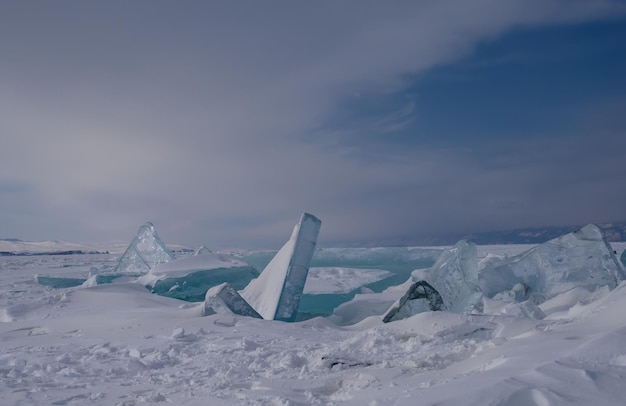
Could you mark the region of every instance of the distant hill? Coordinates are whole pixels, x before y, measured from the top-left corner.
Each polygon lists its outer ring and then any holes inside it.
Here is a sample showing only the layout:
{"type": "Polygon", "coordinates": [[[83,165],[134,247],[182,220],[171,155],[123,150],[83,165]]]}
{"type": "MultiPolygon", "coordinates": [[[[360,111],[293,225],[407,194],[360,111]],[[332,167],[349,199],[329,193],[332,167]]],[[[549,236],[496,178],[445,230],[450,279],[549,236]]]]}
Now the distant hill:
{"type": "MultiPolygon", "coordinates": [[[[467,234],[446,234],[430,236],[410,236],[374,241],[362,242],[352,242],[338,245],[367,247],[384,246],[447,246],[452,245],[462,239],[468,240],[480,245],[515,244],[538,244],[576,230],[587,224],[564,226],[536,227],[482,232],[467,234]]],[[[626,241],[626,221],[606,223],[596,223],[601,229],[606,239],[611,242],[626,241]]]]}
{"type": "Polygon", "coordinates": [[[0,242],[4,241],[5,242],[18,243],[22,242],[22,240],[14,238],[8,238],[6,239],[0,239],[0,242]]]}
{"type": "MultiPolygon", "coordinates": [[[[451,246],[463,238],[480,245],[517,244],[537,244],[577,230],[586,224],[581,225],[563,226],[537,227],[481,232],[466,234],[445,234],[433,236],[408,236],[381,240],[338,242],[325,243],[321,240],[321,246],[330,247],[367,247],[412,246],[451,246]]],[[[63,241],[41,241],[37,242],[25,241],[13,238],[0,239],[0,255],[26,255],[49,254],[66,255],[78,253],[103,253],[122,254],[126,248],[129,242],[120,242],[98,245],[75,243],[63,241]]],[[[606,239],[611,242],[626,241],[626,221],[606,223],[596,223],[601,229],[606,239]]],[[[182,245],[168,244],[168,248],[174,252],[187,253],[195,251],[182,245]]]]}
{"type": "MultiPolygon", "coordinates": [[[[474,233],[463,237],[478,244],[512,244],[535,243],[541,243],[567,233],[573,232],[585,225],[577,225],[575,226],[552,227],[527,228],[501,231],[474,233]]],[[[605,238],[610,242],[626,241],[626,222],[613,222],[611,223],[596,223],[600,228],[605,238]]]]}

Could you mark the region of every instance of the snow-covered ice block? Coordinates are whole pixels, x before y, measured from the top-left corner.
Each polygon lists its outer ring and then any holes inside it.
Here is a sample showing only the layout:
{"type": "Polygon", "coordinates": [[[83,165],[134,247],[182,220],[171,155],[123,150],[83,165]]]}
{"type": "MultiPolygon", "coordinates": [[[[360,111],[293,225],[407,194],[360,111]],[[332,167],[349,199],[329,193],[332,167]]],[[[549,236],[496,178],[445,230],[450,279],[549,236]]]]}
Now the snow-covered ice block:
{"type": "Polygon", "coordinates": [[[119,261],[114,272],[137,272],[146,273],[159,264],[173,260],[175,257],[165,244],[159,237],[152,223],[148,222],[139,228],[138,232],[119,261]]]}
{"type": "Polygon", "coordinates": [[[582,287],[591,291],[606,285],[612,290],[626,277],[611,247],[603,237],[601,231],[596,225],[590,224],[572,233],[567,234],[539,245],[516,256],[491,264],[479,273],[479,282],[485,296],[492,297],[510,291],[520,283],[527,286],[536,303],[540,303],[544,300],[578,287],[582,287]]]}
{"type": "Polygon", "coordinates": [[[152,292],[161,295],[189,301],[204,301],[207,290],[222,283],[227,282],[235,289],[244,288],[253,279],[259,275],[258,271],[247,263],[228,254],[213,253],[206,249],[194,255],[178,259],[157,265],[145,275],[139,278],[138,282],[150,288],[152,292]]]}
{"type": "Polygon", "coordinates": [[[220,314],[236,314],[249,317],[262,318],[239,294],[229,283],[223,283],[208,290],[205,297],[203,312],[203,315],[220,314]]]}
{"type": "Polygon", "coordinates": [[[626,248],[622,253],[620,259],[621,262],[624,267],[626,267],[626,248]]]}
{"type": "Polygon", "coordinates": [[[300,300],[309,270],[309,264],[314,251],[321,224],[318,218],[308,213],[304,213],[295,227],[290,238],[264,269],[259,276],[240,292],[241,296],[265,319],[271,320],[294,321],[296,316],[300,300]]]}

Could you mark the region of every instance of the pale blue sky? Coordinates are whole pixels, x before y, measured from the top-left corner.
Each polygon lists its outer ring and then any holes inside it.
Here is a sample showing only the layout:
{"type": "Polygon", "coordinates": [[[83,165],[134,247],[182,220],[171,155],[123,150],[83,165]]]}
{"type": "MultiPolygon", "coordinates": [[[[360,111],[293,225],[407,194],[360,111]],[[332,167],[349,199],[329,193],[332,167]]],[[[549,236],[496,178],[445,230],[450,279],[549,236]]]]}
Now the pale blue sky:
{"type": "Polygon", "coordinates": [[[288,236],[300,213],[307,210],[323,220],[320,244],[457,233],[549,225],[565,225],[626,219],[626,188],[623,181],[626,146],[626,2],[606,0],[432,1],[326,1],[304,2],[270,1],[161,1],[26,1],[3,1],[0,10],[0,238],[60,239],[90,242],[130,239],[143,222],[152,221],[165,241],[218,248],[230,247],[277,248],[288,236]]]}

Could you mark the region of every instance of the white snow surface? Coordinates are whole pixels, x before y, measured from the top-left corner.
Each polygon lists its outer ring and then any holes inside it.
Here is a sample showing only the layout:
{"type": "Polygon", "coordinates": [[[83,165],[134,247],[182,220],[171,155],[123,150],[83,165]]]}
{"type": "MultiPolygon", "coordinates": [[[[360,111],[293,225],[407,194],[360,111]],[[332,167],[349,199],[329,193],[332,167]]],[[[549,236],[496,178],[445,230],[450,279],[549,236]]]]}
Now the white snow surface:
{"type": "MultiPolygon", "coordinates": [[[[31,275],[70,269],[82,270],[89,265],[89,255],[63,258],[0,258],[0,321],[0,371],[0,405],[139,405],[144,404],[221,405],[623,405],[626,394],[626,325],[626,283],[590,292],[580,287],[556,296],[538,306],[546,317],[539,321],[520,313],[472,315],[428,311],[400,321],[383,324],[379,316],[365,317],[356,325],[340,326],[323,317],[292,323],[221,314],[202,317],[202,303],[195,304],[153,295],[138,284],[116,284],[56,290],[36,285],[31,275]]],[[[500,245],[493,252],[499,256],[513,256],[520,252],[500,245]]],[[[487,258],[484,247],[479,247],[479,258],[487,258]]],[[[621,252],[626,244],[613,244],[621,252]]],[[[394,288],[400,294],[404,291],[401,286],[394,288]]]]}
{"type": "Polygon", "coordinates": [[[382,280],[393,275],[391,272],[380,269],[364,269],[340,267],[311,267],[304,287],[304,293],[311,294],[349,293],[362,286],[382,280]]]}
{"type": "Polygon", "coordinates": [[[138,279],[138,282],[147,286],[153,286],[159,280],[170,278],[178,278],[187,276],[195,272],[206,270],[223,268],[250,267],[246,262],[227,254],[214,253],[207,250],[202,250],[199,254],[180,258],[171,261],[158,264],[147,273],[138,279]]]}
{"type": "MultiPolygon", "coordinates": [[[[82,251],[87,252],[98,251],[103,252],[110,249],[111,245],[106,246],[94,244],[86,244],[64,241],[32,241],[10,240],[0,240],[0,252],[23,253],[33,254],[36,253],[52,253],[64,251],[82,251]]],[[[127,247],[125,245],[123,249],[127,247]]]]}

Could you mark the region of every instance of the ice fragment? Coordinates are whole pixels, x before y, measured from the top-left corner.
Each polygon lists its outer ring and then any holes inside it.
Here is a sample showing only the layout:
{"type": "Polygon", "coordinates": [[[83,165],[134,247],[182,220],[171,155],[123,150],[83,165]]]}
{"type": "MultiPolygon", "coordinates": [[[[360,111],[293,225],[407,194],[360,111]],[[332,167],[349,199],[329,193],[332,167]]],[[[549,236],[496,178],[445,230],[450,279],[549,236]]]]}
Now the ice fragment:
{"type": "Polygon", "coordinates": [[[159,237],[152,223],[148,222],[139,228],[138,232],[119,261],[115,269],[116,272],[137,272],[146,273],[157,265],[174,259],[175,257],[159,237]]]}
{"type": "Polygon", "coordinates": [[[248,286],[239,293],[264,319],[272,320],[294,321],[297,313],[300,300],[308,274],[309,266],[315,247],[321,224],[318,218],[308,213],[304,213],[295,227],[289,240],[278,252],[256,279],[252,280],[248,286]]]}

